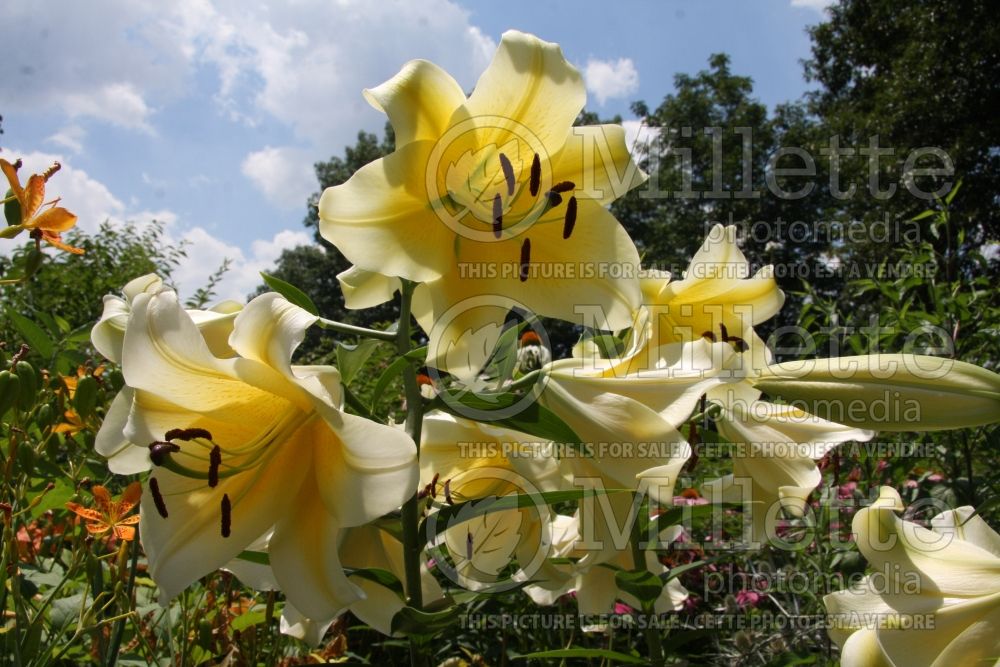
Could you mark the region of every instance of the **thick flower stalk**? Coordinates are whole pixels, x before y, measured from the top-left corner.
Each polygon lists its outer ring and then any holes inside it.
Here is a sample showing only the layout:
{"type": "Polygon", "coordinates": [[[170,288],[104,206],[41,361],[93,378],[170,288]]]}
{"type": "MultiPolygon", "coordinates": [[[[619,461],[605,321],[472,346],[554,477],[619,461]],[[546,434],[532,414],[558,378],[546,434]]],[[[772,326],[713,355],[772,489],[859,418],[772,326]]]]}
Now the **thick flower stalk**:
{"type": "Polygon", "coordinates": [[[627,151],[621,126],[572,126],[586,100],[581,74],[565,60],[558,46],[520,32],[505,32],[495,57],[468,98],[453,77],[429,61],[409,61],[394,78],[364,93],[370,103],[387,114],[395,130],[396,151],[360,169],[345,184],[325,190],[319,204],[320,230],[357,268],[340,279],[360,294],[392,295],[392,277],[421,283],[414,294],[414,314],[430,338],[428,364],[467,379],[476,373],[491,351],[508,309],[517,305],[544,316],[580,321],[577,303],[599,307],[601,329],[627,328],[640,299],[637,249],[606,205],[646,179],[627,151]],[[482,332],[486,342],[468,334],[482,332]]]}
{"type": "MultiPolygon", "coordinates": [[[[416,446],[403,431],[342,412],[339,373],[332,367],[291,365],[290,359],[307,328],[318,319],[272,292],[253,299],[235,318],[229,344],[236,356],[224,359],[213,354],[202,333],[171,290],[160,288],[134,295],[121,351],[122,373],[135,394],[122,432],[121,423],[109,418],[101,429],[134,444],[149,443],[153,465],[142,498],[140,536],[150,564],[150,574],[167,600],[201,577],[225,565],[260,537],[273,530],[269,545],[271,565],[277,582],[295,608],[312,619],[328,618],[364,596],[362,590],[348,580],[338,559],[338,534],[344,528],[363,525],[399,507],[417,485],[416,446]]],[[[133,461],[135,473],[144,467],[143,462],[133,461]]]]}
{"type": "Polygon", "coordinates": [[[890,487],[882,487],[878,501],[856,513],[852,527],[858,547],[878,576],[869,576],[855,587],[827,595],[823,600],[829,614],[829,635],[841,648],[841,663],[846,667],[948,667],[954,665],[994,664],[1000,652],[1000,538],[969,506],[944,512],[933,518],[931,530],[897,516],[904,506],[898,493],[890,487]]]}

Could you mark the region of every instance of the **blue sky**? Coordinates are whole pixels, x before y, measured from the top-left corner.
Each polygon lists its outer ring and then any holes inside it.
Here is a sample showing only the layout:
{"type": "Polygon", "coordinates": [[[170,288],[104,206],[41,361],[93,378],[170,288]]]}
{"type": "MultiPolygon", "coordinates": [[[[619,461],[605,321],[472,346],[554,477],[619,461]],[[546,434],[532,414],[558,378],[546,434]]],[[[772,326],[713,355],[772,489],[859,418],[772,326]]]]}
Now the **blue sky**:
{"type": "Polygon", "coordinates": [[[48,188],[79,216],[81,229],[94,230],[102,220],[165,220],[171,240],[187,240],[189,257],[174,276],[180,290],[190,294],[226,256],[235,262],[218,296],[241,298],[259,282],[257,272],[270,267],[282,248],[310,241],[302,225],[307,195],[317,189],[311,163],[342,152],[361,129],[379,131],[385,119],[364,102],[360,89],[381,83],[411,58],[428,58],[446,68],[470,90],[505,29],[521,29],[561,44],[568,59],[583,71],[588,85],[588,107],[606,117],[618,113],[629,120],[629,103],[640,98],[655,106],[671,90],[674,73],[703,70],[711,52],[730,53],[734,72],[754,78],[756,95],[769,106],[800,96],[807,88],[799,61],[810,54],[806,27],[823,19],[824,0],[677,0],[557,2],[553,0],[367,2],[346,0],[301,0],[252,4],[235,0],[51,1],[7,0],[0,8],[0,34],[7,54],[0,68],[0,113],[4,114],[3,157],[24,157],[26,168],[37,172],[57,158],[65,166],[48,188]]]}

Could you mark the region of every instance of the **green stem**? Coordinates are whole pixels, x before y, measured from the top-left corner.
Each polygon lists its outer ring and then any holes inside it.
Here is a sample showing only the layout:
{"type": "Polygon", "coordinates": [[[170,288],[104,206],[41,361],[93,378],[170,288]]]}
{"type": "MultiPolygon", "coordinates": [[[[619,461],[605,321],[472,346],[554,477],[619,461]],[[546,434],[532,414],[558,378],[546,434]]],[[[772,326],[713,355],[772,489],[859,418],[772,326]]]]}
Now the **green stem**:
{"type": "Polygon", "coordinates": [[[503,388],[507,391],[512,391],[530,386],[536,383],[541,373],[541,370],[535,370],[525,375],[503,388]]]}
{"type": "MultiPolygon", "coordinates": [[[[634,564],[634,569],[649,571],[646,562],[644,550],[640,547],[643,537],[643,530],[648,521],[649,512],[647,503],[643,502],[640,506],[639,511],[633,524],[630,543],[634,564]]],[[[664,663],[662,644],[659,631],[655,623],[649,622],[642,630],[647,646],[649,664],[655,667],[662,667],[664,663]]],[[[654,609],[642,609],[641,614],[648,615],[655,613],[654,609]]]]}
{"type": "Polygon", "coordinates": [[[398,336],[396,332],[378,330],[339,322],[323,318],[320,318],[317,323],[321,328],[336,331],[342,333],[366,337],[389,342],[398,342],[398,336]]]}
{"type": "MultiPolygon", "coordinates": [[[[421,547],[418,534],[419,511],[416,488],[413,496],[403,505],[402,510],[406,584],[411,606],[419,609],[422,605],[422,593],[420,579],[420,557],[421,547]]],[[[406,403],[405,430],[417,445],[418,457],[423,413],[423,402],[416,376],[416,370],[413,364],[408,364],[403,371],[403,380],[406,403]]],[[[397,351],[401,356],[407,354],[411,349],[410,328],[411,305],[414,283],[404,281],[401,291],[401,303],[399,325],[397,332],[397,351]]]]}
{"type": "MultiPolygon", "coordinates": [[[[107,655],[107,667],[114,667],[117,661],[119,649],[123,637],[126,620],[131,615],[131,608],[128,613],[124,614],[115,622],[107,655]]],[[[128,606],[132,607],[132,598],[134,590],[140,548],[139,543],[139,529],[136,525],[134,538],[131,545],[132,549],[129,577],[126,589],[125,596],[128,606]]]]}
{"type": "MultiPolygon", "coordinates": [[[[421,609],[423,604],[420,568],[422,546],[419,538],[418,527],[420,516],[417,489],[413,489],[413,495],[403,504],[401,514],[403,539],[405,583],[410,607],[421,609]]],[[[416,444],[419,457],[423,411],[423,402],[416,376],[416,368],[411,362],[403,369],[403,380],[406,404],[405,430],[416,444]]],[[[410,327],[412,296],[415,284],[404,280],[400,289],[401,298],[399,322],[396,334],[397,353],[404,357],[411,349],[410,327]]],[[[410,653],[411,665],[421,664],[420,649],[412,637],[410,643],[410,653]]]]}

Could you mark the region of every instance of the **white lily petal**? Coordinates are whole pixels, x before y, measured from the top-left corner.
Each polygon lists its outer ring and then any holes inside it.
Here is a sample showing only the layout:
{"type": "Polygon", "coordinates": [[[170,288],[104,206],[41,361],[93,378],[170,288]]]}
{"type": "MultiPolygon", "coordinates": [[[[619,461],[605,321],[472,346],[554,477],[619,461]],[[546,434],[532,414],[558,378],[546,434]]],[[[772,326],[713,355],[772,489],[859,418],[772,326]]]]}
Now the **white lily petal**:
{"type": "Polygon", "coordinates": [[[148,470],[151,465],[148,448],[134,444],[126,436],[127,426],[135,391],[128,387],[124,387],[118,393],[109,408],[95,439],[95,451],[108,459],[108,467],[113,474],[134,474],[148,470]]]}
{"type": "Polygon", "coordinates": [[[364,91],[365,98],[374,108],[387,114],[395,132],[396,146],[403,146],[416,140],[434,140],[443,135],[453,114],[467,100],[463,89],[448,73],[433,63],[423,60],[412,60],[404,65],[400,72],[381,85],[364,91]]]}
{"type": "Polygon", "coordinates": [[[320,482],[320,493],[328,510],[342,527],[351,527],[365,524],[399,507],[416,492],[419,474],[416,464],[416,448],[412,440],[403,430],[376,423],[360,417],[318,406],[318,410],[331,428],[321,430],[316,436],[316,476],[320,482]]]}
{"type": "Polygon", "coordinates": [[[338,274],[337,278],[344,296],[345,306],[349,309],[364,309],[373,307],[391,300],[400,288],[401,284],[398,278],[387,276],[377,272],[369,271],[354,266],[338,274]]]}
{"type": "Polygon", "coordinates": [[[333,618],[341,613],[351,604],[364,597],[364,593],[347,578],[339,559],[339,539],[341,526],[333,515],[329,513],[321,497],[316,477],[312,474],[308,474],[291,511],[285,513],[278,518],[270,545],[270,562],[280,587],[290,602],[307,617],[314,619],[333,618]]]}

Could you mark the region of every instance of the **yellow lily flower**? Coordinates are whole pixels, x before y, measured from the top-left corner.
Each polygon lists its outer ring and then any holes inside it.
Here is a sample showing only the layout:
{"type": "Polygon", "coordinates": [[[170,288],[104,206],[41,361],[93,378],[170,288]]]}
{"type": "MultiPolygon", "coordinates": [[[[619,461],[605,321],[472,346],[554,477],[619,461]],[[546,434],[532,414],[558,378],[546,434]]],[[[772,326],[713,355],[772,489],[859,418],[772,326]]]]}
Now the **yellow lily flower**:
{"type": "MultiPolygon", "coordinates": [[[[424,417],[421,442],[421,482],[431,497],[453,503],[508,495],[553,491],[568,487],[551,442],[541,442],[525,433],[459,418],[441,412],[432,412],[424,417]]],[[[516,557],[521,570],[514,576],[523,580],[532,579],[544,565],[551,541],[547,532],[551,511],[540,499],[538,504],[516,509],[497,511],[465,520],[460,516],[437,528],[455,564],[444,571],[457,583],[470,590],[483,590],[496,584],[499,573],[516,557]]]]}
{"type": "Polygon", "coordinates": [[[13,197],[17,200],[20,210],[20,220],[17,224],[23,229],[29,230],[34,238],[43,240],[61,250],[75,254],[83,254],[84,250],[61,243],[61,233],[70,229],[76,224],[77,217],[64,208],[56,206],[59,200],[45,203],[45,185],[51,176],[60,169],[61,165],[57,162],[42,174],[32,174],[22,188],[17,171],[21,166],[21,160],[11,163],[4,159],[0,159],[0,168],[7,179],[13,197]],[[46,204],[48,208],[42,209],[46,204]]]}
{"type": "Polygon", "coordinates": [[[134,296],[121,354],[123,375],[134,395],[124,434],[117,434],[133,443],[149,443],[156,467],[148,479],[142,501],[141,539],[163,599],[170,599],[198,578],[225,565],[271,528],[270,561],[277,581],[294,607],[310,618],[330,618],[364,595],[345,575],[338,558],[338,534],[342,528],[363,525],[400,506],[417,486],[416,446],[403,431],[342,412],[339,373],[329,366],[292,366],[291,356],[316,318],[273,292],[255,298],[236,317],[228,344],[238,356],[223,359],[213,354],[201,332],[170,290],[162,289],[134,296]]]}
{"type": "MultiPolygon", "coordinates": [[[[634,609],[641,609],[642,605],[634,596],[618,589],[615,579],[617,568],[629,571],[637,569],[631,548],[618,551],[615,556],[604,564],[584,565],[586,553],[578,548],[580,513],[573,516],[559,515],[554,516],[551,530],[553,537],[552,558],[571,559],[570,563],[550,566],[557,574],[546,579],[536,576],[538,583],[525,587],[525,591],[535,603],[544,606],[553,605],[563,595],[575,590],[579,614],[586,617],[613,614],[616,601],[620,600],[634,609]]],[[[681,609],[690,592],[675,578],[667,582],[654,604],[654,612],[658,615],[681,609]]],[[[667,573],[668,569],[659,562],[655,550],[645,550],[643,567],[656,574],[667,573]]],[[[660,532],[660,542],[668,543],[676,539],[682,531],[681,526],[671,526],[660,532]]]]}
{"type": "MultiPolygon", "coordinates": [[[[122,290],[124,298],[117,295],[105,295],[103,302],[103,312],[99,320],[91,330],[91,341],[97,351],[110,360],[116,363],[121,363],[121,351],[131,309],[131,302],[141,293],[156,293],[163,289],[162,279],[155,274],[147,274],[129,281],[122,290]]],[[[228,299],[207,310],[187,309],[187,313],[202,333],[213,354],[220,357],[230,357],[236,354],[228,344],[228,340],[233,328],[233,321],[244,305],[228,299]]]]}
{"type": "MultiPolygon", "coordinates": [[[[116,396],[109,408],[95,442],[96,451],[108,459],[109,471],[118,474],[135,474],[149,469],[151,464],[148,442],[132,443],[124,436],[134,397],[133,388],[126,386],[116,396]]],[[[122,290],[124,298],[114,295],[105,295],[103,315],[91,330],[91,341],[96,350],[109,360],[121,363],[125,335],[132,309],[132,303],[139,294],[156,294],[164,289],[162,280],[156,274],[148,274],[131,280],[122,290]]],[[[186,309],[186,313],[198,328],[213,355],[222,358],[235,357],[236,353],[229,345],[228,338],[232,334],[234,321],[243,305],[233,301],[225,301],[208,310],[186,309]]]]}
{"type": "MultiPolygon", "coordinates": [[[[564,420],[584,442],[581,451],[564,455],[561,461],[576,484],[599,484],[608,489],[645,489],[652,502],[670,502],[674,485],[692,450],[678,429],[690,416],[705,393],[732,379],[726,368],[734,356],[731,346],[700,339],[687,343],[676,343],[642,352],[637,369],[636,355],[620,360],[592,359],[563,359],[543,367],[539,402],[564,420]],[[646,366],[646,360],[659,359],[656,366],[646,366]]],[[[633,494],[617,493],[584,500],[581,504],[581,524],[589,531],[585,538],[593,548],[585,563],[605,561],[616,556],[622,545],[616,536],[627,535],[627,520],[633,509],[633,494]]]]}
{"type": "Polygon", "coordinates": [[[947,358],[904,354],[880,354],[789,362],[767,366],[754,381],[756,388],[805,408],[811,412],[854,427],[886,431],[941,430],[985,425],[1000,420],[1000,375],[975,365],[947,358]]]}
{"type": "MultiPolygon", "coordinates": [[[[377,568],[393,573],[406,590],[403,544],[387,532],[370,524],[340,531],[339,540],[339,558],[344,567],[352,569],[377,568]]],[[[398,593],[358,574],[351,574],[348,578],[363,594],[362,598],[351,604],[349,610],[362,621],[383,634],[391,635],[391,620],[405,605],[398,593]]],[[[299,638],[314,646],[318,645],[327,629],[337,617],[309,618],[291,604],[286,604],[281,617],[280,632],[299,638]]],[[[223,568],[235,574],[245,585],[260,591],[281,590],[270,566],[241,559],[234,559],[223,568]]],[[[423,561],[420,566],[422,591],[424,604],[431,604],[443,598],[443,591],[423,561]]],[[[269,533],[248,547],[250,551],[267,552],[272,535],[269,533]]]]}
{"type": "Polygon", "coordinates": [[[716,225],[692,259],[681,280],[672,280],[669,274],[649,272],[642,281],[643,300],[651,315],[651,344],[658,345],[706,336],[714,340],[725,340],[729,335],[742,336],[753,326],[769,319],[779,311],[784,302],[784,294],[775,283],[773,266],[767,265],[751,275],[751,265],[736,244],[737,227],[716,225]]]}
{"type": "Polygon", "coordinates": [[[878,501],[854,515],[852,526],[858,546],[877,576],[866,577],[858,586],[824,596],[829,622],[829,635],[841,648],[841,663],[847,667],[889,666],[898,667],[949,667],[953,665],[994,664],[1000,654],[1000,584],[1000,537],[968,506],[945,512],[933,518],[931,529],[900,519],[896,513],[904,508],[899,494],[890,487],[882,487],[878,501]]]}
{"type": "Polygon", "coordinates": [[[752,519],[754,541],[774,536],[775,521],[780,517],[777,507],[794,517],[803,516],[808,496],[822,482],[822,474],[815,463],[840,443],[850,441],[867,441],[874,433],[821,419],[792,406],[753,400],[749,403],[738,401],[722,410],[715,420],[716,428],[721,436],[735,445],[732,455],[733,473],[704,485],[705,496],[713,501],[754,503],[748,508],[752,519]]]}
{"type": "Polygon", "coordinates": [[[772,358],[770,350],[752,328],[778,313],[785,299],[774,279],[773,267],[767,266],[751,275],[751,265],[736,244],[736,226],[715,225],[691,262],[682,280],[674,281],[668,275],[652,274],[643,279],[643,296],[650,313],[649,341],[644,356],[655,361],[657,348],[668,341],[703,339],[730,344],[734,357],[725,363],[736,381],[707,388],[706,397],[718,408],[713,417],[719,434],[735,445],[732,455],[734,473],[708,483],[704,488],[706,497],[728,502],[751,502],[754,540],[762,538],[778,516],[775,504],[794,516],[802,516],[807,497],[823,478],[815,462],[836,445],[849,440],[870,440],[872,432],[821,419],[798,408],[760,401],[762,391],[753,384],[772,358]]]}
{"type": "Polygon", "coordinates": [[[540,315],[578,321],[574,303],[596,304],[603,308],[603,329],[627,328],[640,299],[637,250],[624,229],[604,206],[646,179],[629,155],[621,126],[572,127],[586,100],[581,74],[565,60],[558,46],[520,32],[505,32],[495,57],[468,98],[452,77],[431,62],[412,60],[392,79],[364,93],[369,103],[386,113],[396,132],[396,151],[358,170],[347,183],[325,190],[319,203],[320,231],[360,270],[423,283],[414,294],[414,314],[430,337],[428,364],[464,377],[476,372],[493,346],[469,346],[466,359],[446,355],[450,347],[461,346],[464,334],[497,325],[512,306],[519,305],[540,315]],[[441,324],[441,316],[466,299],[489,295],[490,307],[463,307],[441,324]]]}

